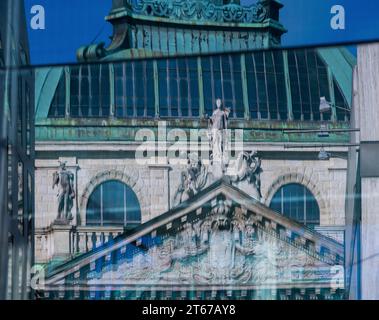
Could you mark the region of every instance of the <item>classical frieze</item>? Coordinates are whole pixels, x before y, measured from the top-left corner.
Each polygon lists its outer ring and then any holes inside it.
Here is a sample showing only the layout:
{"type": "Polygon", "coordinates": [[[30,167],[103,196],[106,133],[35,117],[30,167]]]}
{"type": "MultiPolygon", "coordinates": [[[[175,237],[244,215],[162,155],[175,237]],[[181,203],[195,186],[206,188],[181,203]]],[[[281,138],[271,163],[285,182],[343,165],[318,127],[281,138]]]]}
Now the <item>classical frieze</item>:
{"type": "Polygon", "coordinates": [[[138,14],[182,20],[192,20],[219,22],[252,23],[259,23],[264,21],[268,15],[268,11],[263,5],[259,3],[248,6],[243,6],[238,4],[232,3],[224,5],[217,5],[211,1],[199,0],[194,1],[186,0],[137,0],[132,6],[133,11],[138,14]]]}
{"type": "Polygon", "coordinates": [[[223,180],[211,186],[180,206],[142,225],[129,234],[125,234],[90,252],[52,270],[47,276],[43,290],[54,291],[61,285],[79,290],[94,288],[99,286],[114,290],[140,288],[167,290],[174,288],[197,288],[201,290],[214,286],[221,288],[266,288],[277,287],[290,289],[305,286],[315,288],[343,289],[343,246],[272,211],[262,204],[248,197],[223,180]]]}

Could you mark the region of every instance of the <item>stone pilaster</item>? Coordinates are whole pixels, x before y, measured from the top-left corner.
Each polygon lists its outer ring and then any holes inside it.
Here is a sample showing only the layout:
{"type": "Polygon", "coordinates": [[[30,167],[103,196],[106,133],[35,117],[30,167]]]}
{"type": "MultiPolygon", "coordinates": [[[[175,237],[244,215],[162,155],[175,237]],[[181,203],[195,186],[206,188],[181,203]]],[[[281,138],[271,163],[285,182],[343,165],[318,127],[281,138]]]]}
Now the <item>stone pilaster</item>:
{"type": "Polygon", "coordinates": [[[149,165],[150,175],[150,217],[151,219],[157,216],[170,210],[170,187],[169,174],[172,166],[166,165],[149,165]]]}

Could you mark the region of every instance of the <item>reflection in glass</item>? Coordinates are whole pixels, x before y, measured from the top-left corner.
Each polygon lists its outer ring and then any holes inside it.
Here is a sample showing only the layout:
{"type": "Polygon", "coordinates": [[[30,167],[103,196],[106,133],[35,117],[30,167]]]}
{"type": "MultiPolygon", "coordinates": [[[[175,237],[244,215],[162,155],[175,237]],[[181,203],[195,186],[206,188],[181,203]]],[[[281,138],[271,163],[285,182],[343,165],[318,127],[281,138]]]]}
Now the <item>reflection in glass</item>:
{"type": "Polygon", "coordinates": [[[310,191],[305,187],[299,184],[287,184],[279,189],[274,196],[271,202],[270,207],[274,210],[280,213],[289,218],[297,221],[311,228],[320,225],[320,216],[319,207],[317,201],[310,191]]]}
{"type": "Polygon", "coordinates": [[[122,225],[127,226],[140,224],[141,220],[141,215],[139,202],[135,194],[131,188],[122,182],[116,181],[108,181],[96,187],[89,199],[87,206],[87,214],[86,212],[87,225],[99,225],[103,226],[116,225],[122,225]]]}

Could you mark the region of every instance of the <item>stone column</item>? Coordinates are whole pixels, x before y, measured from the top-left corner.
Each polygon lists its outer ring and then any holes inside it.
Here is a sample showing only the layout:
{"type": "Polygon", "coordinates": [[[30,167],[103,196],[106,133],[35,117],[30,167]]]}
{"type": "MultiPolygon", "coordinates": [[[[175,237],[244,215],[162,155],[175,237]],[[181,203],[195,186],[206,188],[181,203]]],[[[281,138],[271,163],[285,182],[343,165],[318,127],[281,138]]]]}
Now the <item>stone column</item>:
{"type": "Polygon", "coordinates": [[[361,234],[361,298],[365,300],[379,299],[379,219],[379,165],[378,161],[379,155],[379,60],[379,44],[372,44],[359,46],[358,51],[358,73],[357,71],[358,83],[357,91],[358,97],[358,107],[356,111],[359,114],[358,119],[361,131],[360,140],[361,144],[360,151],[360,170],[362,194],[361,213],[361,224],[362,222],[361,234]]]}

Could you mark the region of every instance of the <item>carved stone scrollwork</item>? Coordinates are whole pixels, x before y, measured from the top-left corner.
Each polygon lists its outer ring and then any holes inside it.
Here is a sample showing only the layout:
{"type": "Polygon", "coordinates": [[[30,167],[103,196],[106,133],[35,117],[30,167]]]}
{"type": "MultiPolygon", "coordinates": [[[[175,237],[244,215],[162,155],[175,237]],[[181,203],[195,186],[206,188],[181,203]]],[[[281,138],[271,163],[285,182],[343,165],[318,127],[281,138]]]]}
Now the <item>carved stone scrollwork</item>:
{"type": "Polygon", "coordinates": [[[168,18],[175,18],[179,20],[193,20],[219,22],[246,23],[256,23],[263,22],[267,16],[267,9],[259,3],[249,6],[242,6],[238,4],[232,3],[224,5],[216,5],[210,1],[200,0],[195,1],[187,0],[139,0],[133,5],[132,9],[135,13],[144,15],[168,18]]]}

